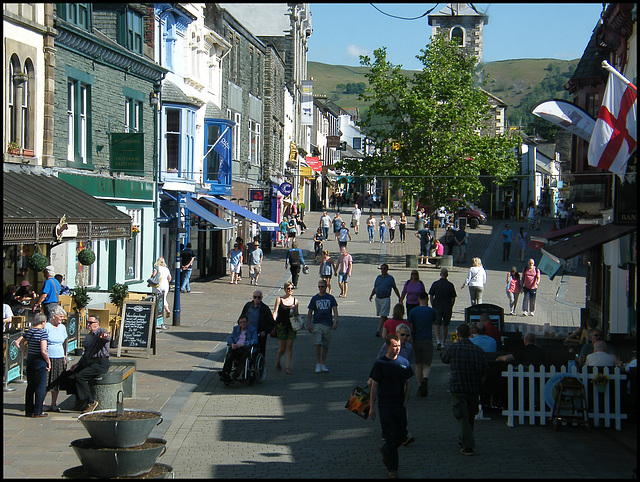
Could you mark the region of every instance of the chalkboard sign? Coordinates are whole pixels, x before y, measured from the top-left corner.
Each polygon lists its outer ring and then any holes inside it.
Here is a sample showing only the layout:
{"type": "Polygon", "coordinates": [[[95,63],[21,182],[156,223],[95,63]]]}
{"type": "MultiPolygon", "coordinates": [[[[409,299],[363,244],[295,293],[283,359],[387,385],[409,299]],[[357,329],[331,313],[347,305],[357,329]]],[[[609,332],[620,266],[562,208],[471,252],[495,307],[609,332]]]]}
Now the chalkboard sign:
{"type": "Polygon", "coordinates": [[[117,356],[120,356],[122,350],[129,351],[144,350],[148,359],[151,343],[151,339],[155,324],[155,303],[148,301],[132,301],[124,303],[122,311],[123,312],[119,333],[119,338],[117,356]]]}
{"type": "Polygon", "coordinates": [[[465,323],[476,323],[480,321],[480,315],[484,313],[488,314],[492,323],[498,328],[501,334],[504,332],[504,309],[499,306],[485,303],[481,304],[473,305],[465,309],[465,323]]]}

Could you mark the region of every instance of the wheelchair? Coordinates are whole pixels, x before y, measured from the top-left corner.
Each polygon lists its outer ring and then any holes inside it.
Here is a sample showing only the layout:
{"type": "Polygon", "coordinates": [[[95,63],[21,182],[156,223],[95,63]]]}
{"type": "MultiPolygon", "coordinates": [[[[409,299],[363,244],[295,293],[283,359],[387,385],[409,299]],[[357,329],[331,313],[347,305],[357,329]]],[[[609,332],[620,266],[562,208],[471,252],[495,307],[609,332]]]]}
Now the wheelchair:
{"type": "MultiPolygon", "coordinates": [[[[231,377],[227,378],[221,378],[225,386],[229,386],[234,382],[247,382],[250,386],[256,383],[262,383],[266,379],[265,358],[259,350],[259,346],[255,345],[250,348],[250,356],[246,359],[244,369],[240,376],[236,379],[231,377]]],[[[236,370],[238,362],[234,360],[231,369],[231,374],[236,370]]],[[[228,355],[230,348],[228,345],[225,354],[225,360],[228,355]]]]}

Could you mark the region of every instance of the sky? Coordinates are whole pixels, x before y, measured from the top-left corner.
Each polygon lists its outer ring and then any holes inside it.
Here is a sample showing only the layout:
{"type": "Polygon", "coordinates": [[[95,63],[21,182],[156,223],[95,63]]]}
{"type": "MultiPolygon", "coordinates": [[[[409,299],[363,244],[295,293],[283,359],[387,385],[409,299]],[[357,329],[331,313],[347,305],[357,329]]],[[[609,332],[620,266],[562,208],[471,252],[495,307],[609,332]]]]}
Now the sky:
{"type": "MultiPolygon", "coordinates": [[[[448,3],[374,4],[382,13],[368,3],[336,3],[332,4],[310,3],[311,20],[313,32],[308,41],[307,60],[336,65],[360,66],[359,55],[369,55],[373,60],[373,51],[383,46],[387,48],[387,60],[408,70],[421,70],[423,66],[415,57],[428,44],[432,29],[426,16],[416,20],[401,20],[384,14],[410,18],[418,17],[434,7],[433,14],[446,7],[448,3]]],[[[602,3],[578,4],[474,4],[478,11],[486,13],[490,18],[484,30],[483,62],[528,58],[549,58],[567,60],[580,58],[598,21],[602,8],[602,3]]]]}

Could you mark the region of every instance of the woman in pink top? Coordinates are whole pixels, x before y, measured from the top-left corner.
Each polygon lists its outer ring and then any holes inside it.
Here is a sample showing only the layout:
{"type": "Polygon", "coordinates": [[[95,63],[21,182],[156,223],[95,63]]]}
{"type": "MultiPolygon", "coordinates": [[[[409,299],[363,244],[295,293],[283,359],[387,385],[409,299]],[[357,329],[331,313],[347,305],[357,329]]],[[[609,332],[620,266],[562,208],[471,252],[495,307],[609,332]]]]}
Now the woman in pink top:
{"type": "Polygon", "coordinates": [[[422,292],[426,292],[425,286],[419,278],[419,272],[416,270],[412,270],[410,279],[405,282],[399,301],[401,305],[406,298],[406,308],[407,320],[411,309],[420,305],[419,304],[418,295],[422,292]]]}
{"type": "Polygon", "coordinates": [[[392,318],[387,319],[383,326],[382,333],[382,338],[385,339],[388,335],[396,333],[396,328],[401,324],[407,321],[403,319],[405,310],[402,303],[398,303],[394,306],[392,314],[392,318]]]}
{"type": "Polygon", "coordinates": [[[534,266],[534,259],[529,259],[527,266],[523,269],[521,278],[522,282],[522,290],[524,294],[523,301],[523,316],[535,316],[535,304],[538,285],[540,281],[540,270],[534,266]]]}

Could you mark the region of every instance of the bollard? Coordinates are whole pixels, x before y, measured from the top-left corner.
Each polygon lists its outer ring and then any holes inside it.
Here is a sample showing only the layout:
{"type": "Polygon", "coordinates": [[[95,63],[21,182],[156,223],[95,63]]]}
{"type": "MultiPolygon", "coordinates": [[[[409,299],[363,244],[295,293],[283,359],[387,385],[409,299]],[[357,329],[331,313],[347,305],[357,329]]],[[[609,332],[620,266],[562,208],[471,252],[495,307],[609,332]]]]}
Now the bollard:
{"type": "Polygon", "coordinates": [[[115,372],[111,371],[103,374],[101,376],[90,381],[90,387],[93,397],[98,403],[97,410],[115,410],[117,407],[117,402],[118,392],[123,391],[122,380],[122,372],[115,372]]]}
{"type": "Polygon", "coordinates": [[[416,268],[418,267],[417,256],[415,255],[407,254],[406,257],[406,267],[409,268],[416,268]]]}
{"type": "Polygon", "coordinates": [[[440,266],[448,268],[453,267],[453,256],[451,255],[443,255],[442,259],[440,262],[440,266]]]}

